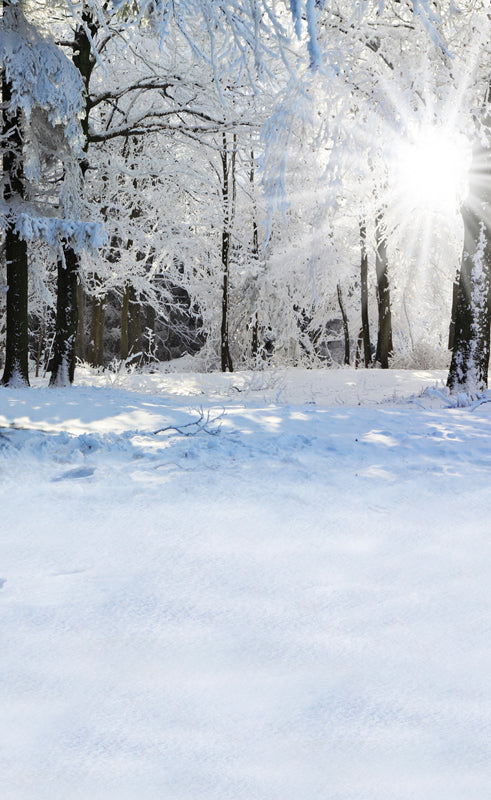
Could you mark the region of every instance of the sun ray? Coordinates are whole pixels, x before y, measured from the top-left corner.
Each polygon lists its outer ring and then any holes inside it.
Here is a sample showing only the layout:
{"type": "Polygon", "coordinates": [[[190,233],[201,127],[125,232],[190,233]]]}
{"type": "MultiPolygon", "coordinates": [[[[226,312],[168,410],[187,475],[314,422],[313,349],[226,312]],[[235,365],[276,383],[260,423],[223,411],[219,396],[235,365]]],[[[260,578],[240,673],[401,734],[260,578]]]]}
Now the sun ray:
{"type": "Polygon", "coordinates": [[[468,176],[471,158],[470,147],[467,141],[455,132],[445,127],[429,126],[417,126],[412,133],[411,138],[400,142],[396,150],[393,168],[395,184],[399,186],[408,210],[418,210],[425,213],[432,212],[452,215],[464,200],[468,190],[468,176]]]}

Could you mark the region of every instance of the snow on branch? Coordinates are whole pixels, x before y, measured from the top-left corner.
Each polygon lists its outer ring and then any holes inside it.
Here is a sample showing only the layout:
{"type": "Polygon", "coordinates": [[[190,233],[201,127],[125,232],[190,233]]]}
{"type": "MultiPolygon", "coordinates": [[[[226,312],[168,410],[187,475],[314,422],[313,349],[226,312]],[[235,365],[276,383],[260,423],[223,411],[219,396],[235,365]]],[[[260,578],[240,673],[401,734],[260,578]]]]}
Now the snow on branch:
{"type": "Polygon", "coordinates": [[[42,108],[46,110],[50,123],[55,127],[61,126],[66,140],[74,150],[82,149],[83,139],[80,118],[83,112],[83,84],[79,72],[56,44],[42,36],[22,15],[20,8],[16,6],[14,10],[10,7],[8,16],[4,10],[3,24],[0,30],[0,64],[4,67],[6,76],[12,87],[12,105],[23,110],[29,119],[34,108],[42,108]]]}
{"type": "Polygon", "coordinates": [[[199,414],[199,418],[193,422],[180,426],[168,426],[157,430],[153,432],[155,435],[171,431],[174,431],[185,437],[194,436],[201,432],[205,432],[209,435],[215,436],[221,431],[221,425],[212,428],[224,415],[224,411],[214,417],[211,416],[210,409],[205,413],[201,407],[199,414]]]}
{"type": "Polygon", "coordinates": [[[62,240],[68,241],[78,251],[83,249],[96,250],[107,245],[107,235],[103,226],[99,223],[85,222],[79,220],[63,219],[51,217],[34,216],[27,213],[19,213],[15,222],[15,228],[21,238],[26,241],[42,241],[54,247],[62,240]]]}

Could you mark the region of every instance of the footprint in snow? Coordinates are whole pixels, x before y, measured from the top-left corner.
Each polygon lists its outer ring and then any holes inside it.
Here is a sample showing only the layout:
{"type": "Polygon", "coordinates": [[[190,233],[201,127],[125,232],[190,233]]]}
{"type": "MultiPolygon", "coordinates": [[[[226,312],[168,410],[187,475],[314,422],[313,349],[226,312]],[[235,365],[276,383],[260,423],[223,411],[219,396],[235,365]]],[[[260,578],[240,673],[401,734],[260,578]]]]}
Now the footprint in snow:
{"type": "Polygon", "coordinates": [[[92,476],[96,469],[92,468],[81,467],[81,468],[72,469],[57,477],[52,479],[53,482],[58,482],[64,480],[70,480],[75,479],[86,478],[92,476]]]}
{"type": "Polygon", "coordinates": [[[6,582],[6,579],[0,578],[0,588],[1,590],[4,586],[6,582]]]}

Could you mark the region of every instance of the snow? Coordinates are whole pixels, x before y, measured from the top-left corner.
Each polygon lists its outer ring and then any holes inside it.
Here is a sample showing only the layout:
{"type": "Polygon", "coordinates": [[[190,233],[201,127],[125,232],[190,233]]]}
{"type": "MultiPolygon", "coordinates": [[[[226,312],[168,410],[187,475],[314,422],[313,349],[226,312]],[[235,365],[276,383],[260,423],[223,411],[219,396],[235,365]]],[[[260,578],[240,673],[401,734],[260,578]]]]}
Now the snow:
{"type": "Polygon", "coordinates": [[[481,800],[488,796],[491,776],[491,676],[490,599],[491,403],[449,409],[442,386],[445,373],[339,369],[322,371],[292,370],[228,375],[162,372],[146,375],[81,371],[72,389],[49,389],[39,380],[32,389],[0,389],[0,451],[2,534],[0,553],[1,689],[0,767],[2,800],[386,800],[481,800]]]}

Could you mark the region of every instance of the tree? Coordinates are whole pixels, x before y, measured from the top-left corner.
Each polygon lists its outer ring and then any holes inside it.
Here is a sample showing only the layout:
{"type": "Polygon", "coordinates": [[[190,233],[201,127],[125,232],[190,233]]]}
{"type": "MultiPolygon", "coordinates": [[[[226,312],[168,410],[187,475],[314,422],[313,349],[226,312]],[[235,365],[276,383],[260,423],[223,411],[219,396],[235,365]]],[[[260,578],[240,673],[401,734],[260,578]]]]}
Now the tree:
{"type": "MultiPolygon", "coordinates": [[[[64,386],[74,381],[78,323],[80,254],[69,241],[65,241],[58,260],[57,273],[57,296],[54,345],[50,366],[51,370],[50,386],[64,386]]],[[[75,30],[73,42],[73,64],[80,76],[84,91],[81,123],[84,139],[77,166],[80,171],[79,178],[82,186],[88,165],[87,158],[89,113],[90,109],[89,92],[90,77],[96,63],[96,55],[91,45],[97,32],[98,26],[95,14],[85,2],[75,30]]]]}
{"type": "Polygon", "coordinates": [[[386,233],[384,226],[383,214],[377,214],[375,229],[376,247],[377,303],[378,307],[378,334],[375,361],[379,363],[383,369],[387,369],[389,365],[389,359],[393,350],[390,292],[388,274],[388,263],[386,233]]]}
{"type": "Polygon", "coordinates": [[[360,265],[361,319],[362,326],[361,331],[361,338],[363,346],[363,354],[364,364],[367,369],[370,366],[372,361],[368,304],[368,258],[366,244],[366,226],[364,222],[360,222],[360,229],[361,261],[360,265]]]}
{"type": "Polygon", "coordinates": [[[73,154],[80,146],[82,138],[78,120],[81,107],[82,88],[77,75],[64,55],[54,42],[41,35],[35,26],[25,18],[22,4],[4,0],[2,24],[0,35],[0,58],[2,65],[2,136],[3,198],[5,205],[5,252],[7,272],[7,334],[5,367],[2,381],[4,385],[28,385],[28,241],[45,240],[55,249],[63,237],[84,235],[81,227],[73,218],[67,216],[71,211],[68,191],[73,154]],[[59,179],[58,209],[52,197],[47,201],[39,191],[42,180],[42,166],[56,169],[54,163],[60,165],[65,178],[59,179]],[[26,147],[29,147],[29,183],[26,174],[26,147]],[[56,216],[61,212],[66,218],[56,216]]]}
{"type": "MultiPolygon", "coordinates": [[[[148,180],[141,181],[140,156],[133,160],[137,150],[132,143],[139,139],[145,142],[143,161],[151,151],[155,160],[150,170],[156,213],[160,213],[162,202],[157,191],[169,191],[174,169],[182,170],[176,158],[161,157],[172,141],[174,152],[186,140],[203,143],[206,150],[214,146],[211,137],[216,134],[221,141],[238,126],[238,122],[228,100],[242,80],[252,92],[264,58],[271,46],[260,38],[266,31],[281,40],[285,37],[274,15],[261,13],[250,6],[231,9],[207,3],[169,5],[164,9],[142,3],[121,14],[85,1],[78,17],[74,39],[63,43],[73,49],[73,60],[80,72],[86,88],[86,102],[82,123],[87,143],[81,168],[88,196],[98,182],[101,195],[95,200],[106,222],[110,245],[102,256],[112,267],[96,266],[93,283],[106,286],[105,272],[114,285],[117,272],[125,309],[128,293],[139,281],[138,294],[149,299],[156,311],[156,291],[144,279],[149,256],[147,247],[137,251],[136,283],[134,266],[125,274],[130,252],[139,246],[136,229],[147,226],[142,208],[138,207],[143,195],[142,186],[146,182],[145,194],[148,199],[148,180]],[[127,174],[131,169],[134,201],[123,210],[114,193],[114,147],[119,148],[123,142],[127,174]],[[165,31],[159,52],[155,30],[139,24],[148,11],[160,35],[165,31]],[[97,170],[91,162],[92,146],[97,147],[97,170]],[[184,62],[173,57],[176,44],[181,57],[185,49],[184,62]]],[[[76,313],[58,317],[51,383],[57,385],[73,372],[75,353],[73,330],[63,328],[69,319],[74,330],[76,323],[76,313]],[[69,359],[70,369],[62,368],[63,359],[69,359]]],[[[225,187],[221,205],[223,214],[221,253],[223,277],[222,308],[225,330],[228,289],[227,271],[230,254],[231,203],[225,187]]],[[[153,276],[168,253],[168,264],[176,263],[162,236],[155,237],[151,256],[153,276]]],[[[64,262],[81,275],[79,259],[65,255],[64,262]]],[[[233,178],[227,145],[224,185],[233,178]]],[[[189,186],[183,190],[189,197],[193,194],[189,186]]],[[[120,174],[120,190],[126,180],[120,174]]],[[[62,292],[65,285],[61,281],[57,291],[62,292]]],[[[226,364],[232,364],[229,352],[226,364]]]]}
{"type": "MultiPolygon", "coordinates": [[[[21,237],[16,227],[16,221],[10,210],[15,203],[21,203],[24,199],[24,148],[22,111],[20,106],[15,103],[15,90],[8,66],[5,63],[2,73],[2,102],[3,106],[2,137],[3,148],[2,163],[4,178],[3,199],[10,212],[7,216],[5,235],[5,253],[8,289],[7,296],[7,331],[5,368],[2,380],[4,384],[29,384],[28,365],[28,279],[27,244],[21,237]]],[[[19,18],[20,8],[8,0],[4,0],[3,11],[4,37],[7,32],[17,33],[21,24],[19,18]]]]}
{"type": "Polygon", "coordinates": [[[464,241],[455,314],[452,356],[447,382],[448,387],[452,393],[464,393],[471,397],[479,396],[487,386],[490,349],[491,293],[491,192],[489,182],[491,178],[491,155],[489,139],[484,145],[480,144],[474,147],[471,187],[468,200],[462,208],[464,227],[464,241]]]}

